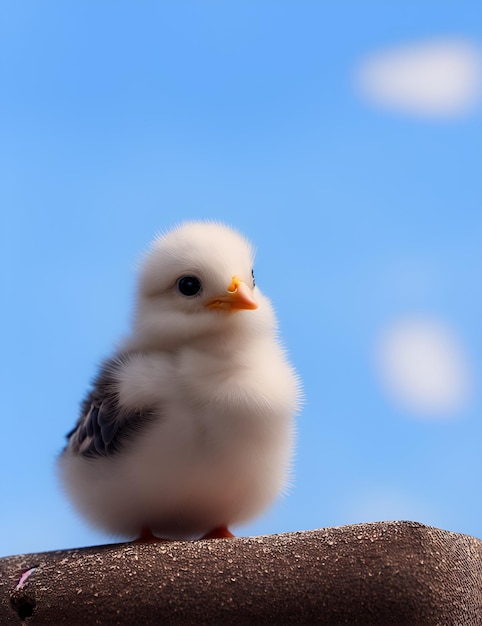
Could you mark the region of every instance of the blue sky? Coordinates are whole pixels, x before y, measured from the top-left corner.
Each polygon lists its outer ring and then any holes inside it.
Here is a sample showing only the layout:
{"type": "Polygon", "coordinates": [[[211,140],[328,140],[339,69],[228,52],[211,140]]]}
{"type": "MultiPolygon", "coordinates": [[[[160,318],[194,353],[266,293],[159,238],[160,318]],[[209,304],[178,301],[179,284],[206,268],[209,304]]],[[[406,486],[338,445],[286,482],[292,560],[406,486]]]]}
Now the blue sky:
{"type": "Polygon", "coordinates": [[[53,465],[96,368],[129,325],[137,259],[155,233],[186,219],[210,218],[225,221],[245,233],[257,247],[256,279],[277,309],[284,342],[304,383],[306,402],[299,419],[293,490],[261,517],[236,530],[238,534],[263,534],[386,519],[409,519],[481,537],[482,339],[482,245],[482,128],[480,54],[482,43],[482,7],[479,2],[376,3],[287,1],[205,2],[43,2],[6,0],[0,8],[0,174],[2,321],[0,329],[3,451],[0,459],[1,555],[106,543],[110,538],[89,528],[71,509],[58,486],[53,465]],[[442,67],[440,84],[431,85],[435,70],[412,82],[426,61],[442,67]]]}

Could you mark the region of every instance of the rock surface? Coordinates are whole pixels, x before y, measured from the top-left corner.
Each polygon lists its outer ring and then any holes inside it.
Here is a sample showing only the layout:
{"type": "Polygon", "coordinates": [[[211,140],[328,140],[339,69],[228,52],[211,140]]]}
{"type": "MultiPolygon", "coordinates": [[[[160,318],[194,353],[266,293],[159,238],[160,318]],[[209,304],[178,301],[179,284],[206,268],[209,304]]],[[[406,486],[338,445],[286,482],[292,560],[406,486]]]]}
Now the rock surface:
{"type": "Polygon", "coordinates": [[[144,624],[337,624],[478,625],[482,624],[482,540],[412,522],[380,522],[258,537],[149,544],[120,544],[0,558],[0,621],[1,625],[14,624],[144,624]]]}

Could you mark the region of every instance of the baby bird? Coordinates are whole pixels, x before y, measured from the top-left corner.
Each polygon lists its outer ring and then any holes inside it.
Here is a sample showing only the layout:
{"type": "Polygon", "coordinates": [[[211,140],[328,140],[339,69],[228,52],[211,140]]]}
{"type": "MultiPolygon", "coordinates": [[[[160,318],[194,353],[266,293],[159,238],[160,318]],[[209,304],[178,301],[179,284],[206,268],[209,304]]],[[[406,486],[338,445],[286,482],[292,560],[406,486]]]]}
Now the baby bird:
{"type": "Polygon", "coordinates": [[[142,263],[131,334],[122,342],[113,356],[104,362],[81,408],[81,415],[58,461],[59,476],[73,504],[93,525],[113,535],[125,537],[184,539],[232,536],[228,527],[250,519],[272,502],[286,484],[293,449],[294,417],[300,402],[300,382],[277,339],[277,325],[271,302],[261,293],[254,280],[252,247],[240,234],[225,225],[211,222],[187,222],[154,240],[142,263]]]}

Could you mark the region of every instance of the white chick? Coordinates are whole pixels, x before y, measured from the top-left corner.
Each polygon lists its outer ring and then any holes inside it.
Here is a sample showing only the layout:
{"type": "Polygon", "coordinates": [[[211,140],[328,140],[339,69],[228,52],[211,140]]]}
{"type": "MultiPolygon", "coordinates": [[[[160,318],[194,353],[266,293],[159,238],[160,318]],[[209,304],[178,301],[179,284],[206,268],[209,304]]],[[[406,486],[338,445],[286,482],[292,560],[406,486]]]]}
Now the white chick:
{"type": "Polygon", "coordinates": [[[79,419],[58,462],[60,478],[74,506],[94,525],[114,535],[127,537],[179,539],[232,536],[227,527],[245,521],[265,509],[286,485],[293,450],[294,417],[300,402],[300,383],[277,338],[277,324],[270,302],[254,283],[252,247],[240,234],[222,224],[210,222],[185,223],[155,240],[146,255],[141,270],[132,332],[112,357],[104,362],[83,405],[79,419]]]}

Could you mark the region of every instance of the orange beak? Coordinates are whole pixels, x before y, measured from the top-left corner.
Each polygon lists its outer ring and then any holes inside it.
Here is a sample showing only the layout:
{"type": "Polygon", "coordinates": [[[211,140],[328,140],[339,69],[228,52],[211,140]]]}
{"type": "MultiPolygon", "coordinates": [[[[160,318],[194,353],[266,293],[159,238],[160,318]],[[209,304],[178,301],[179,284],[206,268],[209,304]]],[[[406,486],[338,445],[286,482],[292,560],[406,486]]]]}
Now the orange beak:
{"type": "Polygon", "coordinates": [[[251,290],[246,283],[241,280],[238,276],[233,276],[230,285],[228,286],[226,295],[219,296],[211,298],[205,303],[205,306],[210,309],[215,309],[228,311],[249,310],[254,310],[258,308],[258,304],[253,297],[251,290]]]}

